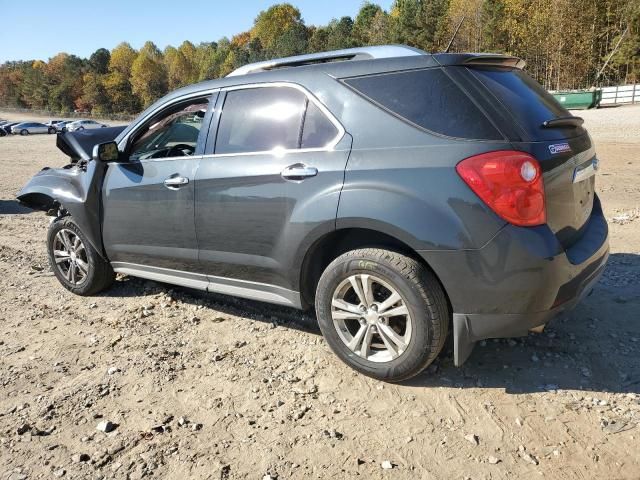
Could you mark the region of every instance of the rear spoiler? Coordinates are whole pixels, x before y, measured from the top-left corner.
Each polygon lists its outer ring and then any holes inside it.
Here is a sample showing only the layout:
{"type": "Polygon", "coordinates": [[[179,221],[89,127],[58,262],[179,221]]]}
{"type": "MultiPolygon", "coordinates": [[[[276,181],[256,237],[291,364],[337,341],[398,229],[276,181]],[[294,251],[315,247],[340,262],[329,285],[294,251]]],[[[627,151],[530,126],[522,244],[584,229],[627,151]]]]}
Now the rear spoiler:
{"type": "Polygon", "coordinates": [[[515,68],[520,70],[524,69],[526,62],[518,57],[499,55],[484,55],[472,57],[463,62],[464,65],[471,67],[500,67],[515,68]]]}
{"type": "Polygon", "coordinates": [[[525,68],[526,62],[518,57],[500,54],[466,53],[442,53],[432,55],[441,66],[452,66],[483,67],[492,67],[513,68],[521,70],[525,68]]]}

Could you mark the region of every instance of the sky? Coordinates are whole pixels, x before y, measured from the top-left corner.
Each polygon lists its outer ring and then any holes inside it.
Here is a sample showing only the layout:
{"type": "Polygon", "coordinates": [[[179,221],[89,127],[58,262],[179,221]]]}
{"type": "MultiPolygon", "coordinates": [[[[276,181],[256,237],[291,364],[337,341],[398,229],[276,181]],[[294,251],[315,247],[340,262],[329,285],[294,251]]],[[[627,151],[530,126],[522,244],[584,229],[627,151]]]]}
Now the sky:
{"type": "MultiPolygon", "coordinates": [[[[138,50],[149,39],[162,49],[168,45],[177,46],[186,39],[196,44],[205,41],[215,41],[224,36],[230,37],[237,33],[248,30],[259,12],[278,2],[254,0],[92,0],[71,2],[67,0],[32,0],[28,1],[0,0],[0,63],[11,60],[47,59],[62,51],[86,58],[97,49],[103,47],[110,50],[124,40],[138,50]]],[[[288,0],[300,10],[306,25],[326,24],[332,19],[347,15],[355,17],[364,0],[288,0]]],[[[388,10],[393,0],[379,0],[374,2],[388,10]]]]}

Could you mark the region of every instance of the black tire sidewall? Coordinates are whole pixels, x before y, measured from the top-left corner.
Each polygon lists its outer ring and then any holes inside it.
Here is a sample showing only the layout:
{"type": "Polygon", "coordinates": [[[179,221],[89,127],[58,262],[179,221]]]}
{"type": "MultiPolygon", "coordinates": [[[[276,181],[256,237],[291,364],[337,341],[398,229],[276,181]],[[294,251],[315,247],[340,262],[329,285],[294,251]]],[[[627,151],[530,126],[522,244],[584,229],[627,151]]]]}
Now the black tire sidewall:
{"type": "Polygon", "coordinates": [[[415,375],[423,369],[430,353],[430,345],[433,338],[433,325],[428,314],[428,308],[415,283],[401,274],[383,260],[363,255],[344,259],[339,258],[327,268],[318,285],[316,300],[316,311],[319,325],[324,337],[331,348],[343,361],[356,370],[364,374],[378,379],[390,381],[399,381],[415,375]],[[352,275],[360,273],[373,274],[393,286],[401,296],[409,310],[412,321],[412,335],[408,347],[402,355],[389,362],[379,363],[366,360],[349,350],[340,338],[333,323],[331,312],[331,303],[333,292],[342,281],[352,275]]]}
{"type": "Polygon", "coordinates": [[[98,271],[97,264],[101,259],[84,234],[72,219],[71,217],[62,217],[52,222],[49,228],[47,236],[47,247],[49,263],[52,270],[55,276],[66,289],[78,295],[89,295],[96,290],[96,286],[101,280],[98,276],[98,271]],[[75,285],[69,282],[64,276],[56,264],[53,252],[53,245],[56,234],[63,229],[67,229],[72,231],[79,236],[86,250],[89,271],[83,282],[79,285],[75,285]]]}
{"type": "Polygon", "coordinates": [[[20,131],[20,135],[21,135],[25,136],[29,134],[28,130],[24,129],[20,131]]]}

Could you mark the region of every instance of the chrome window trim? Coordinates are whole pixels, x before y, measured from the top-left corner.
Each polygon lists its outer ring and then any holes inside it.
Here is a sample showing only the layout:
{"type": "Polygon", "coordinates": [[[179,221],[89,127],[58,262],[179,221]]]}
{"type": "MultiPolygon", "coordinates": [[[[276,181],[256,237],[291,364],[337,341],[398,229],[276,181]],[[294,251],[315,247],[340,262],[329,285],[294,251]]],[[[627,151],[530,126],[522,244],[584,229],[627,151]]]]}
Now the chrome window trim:
{"type": "MultiPolygon", "coordinates": [[[[304,87],[298,84],[291,82],[277,81],[279,82],[266,82],[237,85],[220,88],[220,92],[235,91],[240,90],[260,88],[292,88],[298,90],[306,96],[307,100],[314,103],[336,128],[338,132],[334,138],[323,147],[286,149],[255,151],[239,152],[216,154],[217,153],[203,155],[204,158],[210,158],[255,155],[270,155],[283,156],[290,153],[321,152],[332,151],[335,147],[345,136],[346,130],[333,114],[309,91],[304,87]]],[[[221,109],[224,114],[224,104],[221,109]]],[[[221,114],[218,127],[222,118],[221,114]]]]}
{"type": "MultiPolygon", "coordinates": [[[[221,88],[216,88],[212,89],[204,90],[183,95],[159,106],[139,120],[137,123],[118,144],[118,149],[122,152],[124,151],[131,136],[138,132],[141,127],[151,118],[159,112],[177,103],[197,97],[207,97],[219,92],[221,88]]],[[[173,158],[185,158],[183,157],[170,157],[173,158]]]]}

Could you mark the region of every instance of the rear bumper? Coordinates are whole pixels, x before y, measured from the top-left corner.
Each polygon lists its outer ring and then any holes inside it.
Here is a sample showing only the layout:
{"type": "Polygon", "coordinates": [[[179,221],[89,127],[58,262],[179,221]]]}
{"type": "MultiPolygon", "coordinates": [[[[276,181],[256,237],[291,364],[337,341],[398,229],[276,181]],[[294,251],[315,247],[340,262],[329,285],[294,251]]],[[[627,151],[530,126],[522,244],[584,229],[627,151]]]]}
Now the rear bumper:
{"type": "Polygon", "coordinates": [[[609,255],[608,228],[597,196],[592,213],[581,239],[565,251],[547,226],[528,228],[506,226],[482,249],[453,252],[420,252],[439,277],[449,296],[453,309],[454,363],[459,366],[468,358],[476,342],[483,339],[522,336],[527,334],[530,329],[544,324],[559,313],[572,309],[591,291],[603,272],[609,255]]]}

